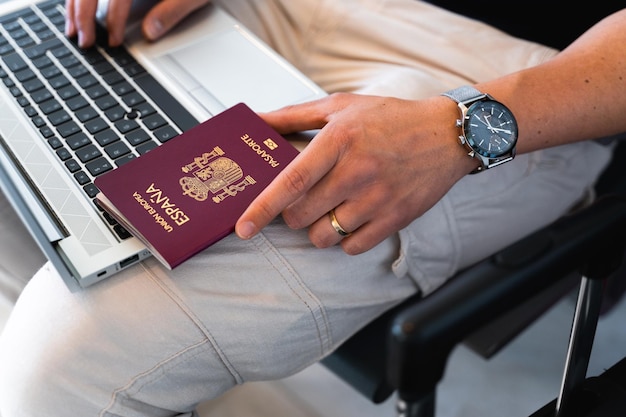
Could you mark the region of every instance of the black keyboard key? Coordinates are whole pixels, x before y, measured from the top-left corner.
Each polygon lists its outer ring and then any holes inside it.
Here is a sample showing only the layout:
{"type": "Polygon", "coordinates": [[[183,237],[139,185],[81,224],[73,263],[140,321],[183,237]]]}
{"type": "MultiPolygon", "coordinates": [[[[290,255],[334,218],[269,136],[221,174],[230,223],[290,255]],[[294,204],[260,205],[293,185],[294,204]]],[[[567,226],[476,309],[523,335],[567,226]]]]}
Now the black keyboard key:
{"type": "Polygon", "coordinates": [[[124,70],[129,76],[133,77],[133,78],[146,72],[144,68],[138,63],[133,63],[135,64],[127,65],[125,68],[124,66],[124,70]]]}
{"type": "Polygon", "coordinates": [[[116,234],[123,240],[132,237],[132,235],[124,228],[120,225],[118,224],[113,227],[116,234]]]}
{"type": "Polygon", "coordinates": [[[6,80],[3,80],[6,86],[9,87],[10,92],[12,96],[17,98],[23,95],[21,90],[10,80],[4,79],[6,80]]]}
{"type": "Polygon", "coordinates": [[[76,65],[80,65],[80,60],[79,62],[78,58],[73,55],[68,55],[64,57],[59,59],[60,64],[65,68],[68,69],[76,65]]]}
{"type": "Polygon", "coordinates": [[[28,67],[28,66],[21,56],[16,53],[10,53],[10,54],[2,56],[2,59],[7,67],[13,72],[19,71],[28,67]]]}
{"type": "Polygon", "coordinates": [[[71,84],[68,78],[61,74],[49,79],[49,82],[54,90],[58,90],[71,84]]]}
{"type": "Polygon", "coordinates": [[[118,103],[116,99],[111,95],[107,94],[99,98],[95,101],[96,104],[100,110],[105,111],[113,107],[118,105],[118,103]]]}
{"type": "Polygon", "coordinates": [[[80,127],[74,122],[73,121],[69,121],[57,127],[57,130],[59,133],[63,138],[67,138],[72,135],[81,131],[80,127]]]}
{"type": "Polygon", "coordinates": [[[84,186],[83,189],[90,198],[93,198],[98,194],[99,190],[93,183],[91,183],[84,186]]]}
{"type": "Polygon", "coordinates": [[[50,127],[46,125],[47,126],[41,126],[39,130],[41,135],[45,138],[49,138],[53,136],[54,136],[54,132],[50,127]]]}
{"type": "Polygon", "coordinates": [[[126,111],[123,107],[119,106],[115,106],[105,111],[105,114],[108,119],[112,122],[116,122],[121,119],[125,117],[126,113],[126,111]]]}
{"type": "Polygon", "coordinates": [[[151,105],[147,102],[146,102],[139,104],[133,108],[133,110],[138,111],[142,117],[145,117],[150,115],[156,112],[156,109],[151,105]]]}
{"type": "Polygon", "coordinates": [[[94,70],[100,75],[105,74],[112,71],[115,71],[115,67],[112,64],[105,60],[101,61],[103,62],[99,62],[94,65],[93,66],[94,70]]]}
{"type": "Polygon", "coordinates": [[[145,131],[141,130],[135,130],[125,135],[125,137],[129,142],[132,146],[137,146],[142,143],[147,141],[151,138],[150,137],[145,131]]]}
{"type": "Polygon", "coordinates": [[[33,14],[32,14],[27,17],[23,20],[27,23],[30,30],[39,35],[39,33],[49,30],[47,25],[37,16],[33,14]]]}
{"type": "Polygon", "coordinates": [[[120,141],[116,141],[103,148],[110,158],[115,159],[127,154],[130,153],[130,149],[124,142],[120,141]]]}
{"type": "Polygon", "coordinates": [[[149,142],[143,143],[136,148],[139,154],[142,155],[159,146],[156,142],[155,142],[151,140],[149,142]]]}
{"type": "Polygon", "coordinates": [[[79,163],[73,158],[70,159],[66,161],[65,162],[65,166],[67,167],[68,171],[72,173],[76,172],[81,169],[81,167],[79,163]]]}
{"type": "Polygon", "coordinates": [[[35,78],[22,83],[22,87],[29,93],[35,91],[44,87],[44,85],[39,79],[35,78]]]}
{"type": "Polygon", "coordinates": [[[126,163],[127,163],[136,158],[137,157],[133,154],[131,153],[115,160],[115,163],[117,167],[124,165],[126,163]]]}
{"type": "Polygon", "coordinates": [[[18,25],[9,30],[9,35],[15,40],[17,40],[24,37],[29,37],[28,32],[21,27],[22,26],[18,24],[18,25]]]}
{"type": "Polygon", "coordinates": [[[21,48],[25,48],[27,47],[35,44],[35,41],[29,36],[25,36],[27,37],[22,37],[16,40],[17,45],[21,48]]]}
{"type": "Polygon", "coordinates": [[[52,94],[48,89],[42,88],[31,93],[30,95],[32,100],[37,104],[43,103],[44,102],[53,98],[52,94]]]}
{"type": "Polygon", "coordinates": [[[132,120],[125,119],[121,119],[116,122],[115,123],[116,128],[123,134],[125,134],[139,127],[139,125],[136,121],[132,120]]]}
{"type": "MultiPolygon", "coordinates": [[[[52,65],[53,63],[51,59],[47,56],[43,56],[32,60],[33,65],[43,73],[41,74],[45,77],[44,73],[42,70],[52,65]]],[[[55,67],[56,73],[52,75],[54,75],[61,73],[55,67]]],[[[51,77],[47,77],[45,78],[49,78],[51,77]]]]}
{"type": "Polygon", "coordinates": [[[69,147],[73,150],[79,149],[80,148],[89,144],[91,144],[91,140],[82,132],[79,132],[73,135],[72,135],[65,139],[69,147]]]}
{"type": "Polygon", "coordinates": [[[86,129],[92,134],[98,133],[99,132],[109,127],[109,125],[105,120],[98,116],[98,117],[88,121],[85,125],[86,129]]]}
{"type": "Polygon", "coordinates": [[[119,140],[120,139],[118,135],[111,129],[110,128],[100,132],[94,136],[95,140],[97,141],[99,145],[104,147],[110,144],[119,140]]]}
{"type": "Polygon", "coordinates": [[[142,119],[142,121],[147,128],[151,130],[155,130],[166,125],[167,121],[159,114],[154,114],[149,116],[142,119]]]}
{"type": "Polygon", "coordinates": [[[115,225],[119,224],[116,219],[115,219],[107,212],[98,205],[96,199],[96,203],[99,208],[101,211],[102,215],[107,223],[112,226],[115,225]]]}
{"type": "Polygon", "coordinates": [[[162,143],[164,143],[179,135],[179,133],[170,126],[169,125],[161,128],[154,132],[153,132],[157,140],[158,140],[162,143]]]}
{"type": "Polygon", "coordinates": [[[114,168],[112,166],[105,158],[101,157],[89,162],[85,166],[91,175],[95,177],[114,168]]]}
{"type": "Polygon", "coordinates": [[[42,41],[56,37],[53,31],[48,29],[42,29],[44,30],[37,31],[36,34],[41,41],[42,41]]]}
{"type": "Polygon", "coordinates": [[[41,57],[45,55],[47,51],[57,48],[63,45],[60,39],[51,39],[29,47],[24,50],[24,52],[31,60],[37,58],[41,57]]]}
{"type": "Polygon", "coordinates": [[[14,12],[10,14],[4,16],[0,18],[0,21],[7,30],[10,30],[10,25],[15,24],[19,24],[17,21],[20,17],[26,15],[30,11],[26,9],[22,9],[14,12]]]}
{"type": "Polygon", "coordinates": [[[48,115],[48,119],[53,126],[58,126],[71,120],[71,117],[65,110],[61,109],[48,115]]]}
{"type": "Polygon", "coordinates": [[[122,81],[117,83],[112,86],[112,90],[117,94],[120,96],[127,94],[137,90],[127,81],[122,81]]]}
{"type": "Polygon", "coordinates": [[[63,100],[67,100],[71,98],[79,95],[79,91],[72,85],[69,85],[57,91],[57,93],[63,100]]]}
{"type": "Polygon", "coordinates": [[[22,96],[17,97],[17,99],[18,104],[22,107],[25,107],[30,106],[30,102],[27,97],[22,96]]]}
{"type": "Polygon", "coordinates": [[[32,79],[36,77],[35,73],[30,69],[29,68],[25,68],[25,69],[19,71],[14,74],[16,78],[19,82],[23,82],[32,79]]]}
{"type": "Polygon", "coordinates": [[[106,60],[103,56],[98,49],[97,49],[93,47],[88,49],[83,49],[77,48],[77,49],[83,56],[87,62],[93,65],[99,63],[106,62],[106,60]]]}
{"type": "Polygon", "coordinates": [[[69,74],[74,78],[76,79],[83,76],[87,74],[89,74],[89,70],[83,64],[79,64],[74,66],[69,69],[68,70],[69,74]]]}
{"type": "Polygon", "coordinates": [[[79,185],[84,185],[90,182],[91,178],[82,170],[75,173],[74,176],[79,185]]]}
{"type": "Polygon", "coordinates": [[[56,152],[57,156],[63,161],[68,160],[73,157],[72,156],[72,155],[69,150],[68,150],[64,147],[57,149],[56,152]]]}
{"type": "Polygon", "coordinates": [[[134,79],[136,82],[154,102],[158,104],[167,115],[183,132],[198,124],[197,119],[190,113],[153,77],[147,73],[134,79]]]}
{"type": "Polygon", "coordinates": [[[97,117],[98,113],[92,106],[87,104],[87,105],[80,108],[76,110],[74,114],[79,120],[80,121],[84,123],[97,117]]]}
{"type": "Polygon", "coordinates": [[[102,77],[105,83],[109,85],[113,85],[117,83],[121,82],[125,80],[123,76],[116,71],[117,72],[110,72],[103,75],[102,77]]]}
{"type": "Polygon", "coordinates": [[[68,47],[61,43],[55,48],[51,49],[51,51],[52,55],[61,61],[66,57],[69,56],[73,56],[72,52],[68,47]]]}
{"type": "Polygon", "coordinates": [[[108,92],[103,86],[98,84],[91,87],[86,90],[87,95],[94,100],[107,94],[108,94],[108,92]]]}
{"type": "Polygon", "coordinates": [[[8,55],[9,54],[13,52],[14,52],[14,48],[8,43],[3,43],[5,44],[0,44],[0,56],[8,55]]]}
{"type": "Polygon", "coordinates": [[[30,106],[26,106],[24,109],[24,113],[25,112],[27,116],[31,118],[36,116],[38,113],[36,109],[34,107],[30,106]]]}
{"type": "Polygon", "coordinates": [[[79,95],[67,99],[66,103],[69,108],[74,111],[86,106],[89,104],[85,98],[79,95]]]}
{"type": "Polygon", "coordinates": [[[46,123],[45,119],[40,116],[36,116],[31,119],[31,120],[33,124],[37,127],[41,127],[45,125],[46,123]]]}
{"type": "Polygon", "coordinates": [[[58,149],[62,147],[63,145],[63,143],[58,137],[54,136],[48,139],[48,143],[52,149],[58,149]]]}
{"type": "Polygon", "coordinates": [[[81,77],[76,80],[79,86],[83,88],[84,89],[86,89],[92,86],[99,84],[98,80],[92,75],[88,72],[87,74],[81,77]]]}
{"type": "Polygon", "coordinates": [[[122,97],[122,99],[127,106],[132,108],[146,101],[144,97],[139,93],[135,91],[127,94],[122,97]]]}
{"type": "Polygon", "coordinates": [[[80,148],[76,151],[76,155],[81,162],[85,163],[103,155],[98,148],[92,144],[87,145],[87,146],[80,148]]]}
{"type": "Polygon", "coordinates": [[[30,10],[24,14],[23,16],[22,14],[22,20],[24,20],[33,30],[33,25],[35,25],[38,23],[42,23],[40,18],[36,15],[34,11],[30,10]]]}
{"type": "Polygon", "coordinates": [[[51,98],[45,101],[44,101],[39,104],[39,107],[42,112],[47,115],[62,108],[61,104],[55,99],[51,98]]]}
{"type": "Polygon", "coordinates": [[[61,72],[58,67],[54,66],[56,65],[50,65],[52,66],[47,66],[41,70],[41,74],[44,78],[49,79],[50,79],[57,76],[61,74],[61,72]]]}
{"type": "MultiPolygon", "coordinates": [[[[3,82],[6,87],[10,88],[15,87],[15,82],[10,78],[3,78],[3,82]]],[[[22,91],[18,88],[17,89],[18,91],[22,91]]],[[[15,93],[13,92],[12,93],[15,97],[15,93]]]]}

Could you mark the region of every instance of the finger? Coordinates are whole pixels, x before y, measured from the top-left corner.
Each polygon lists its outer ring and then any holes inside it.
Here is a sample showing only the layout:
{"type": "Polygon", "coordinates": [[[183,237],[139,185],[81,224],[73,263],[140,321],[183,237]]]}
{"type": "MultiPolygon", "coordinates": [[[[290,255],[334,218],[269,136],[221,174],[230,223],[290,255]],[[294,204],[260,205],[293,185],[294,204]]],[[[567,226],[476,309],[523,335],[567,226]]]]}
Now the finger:
{"type": "MultiPolygon", "coordinates": [[[[337,152],[334,148],[327,146],[316,146],[316,142],[312,142],[309,146],[302,151],[270,184],[250,205],[238,220],[235,230],[239,237],[246,239],[253,237],[288,206],[296,201],[324,176],[336,162],[337,152]]],[[[322,130],[319,135],[325,134],[322,130]]]]}
{"type": "Polygon", "coordinates": [[[338,207],[326,215],[321,217],[317,222],[313,224],[309,230],[309,238],[314,245],[319,248],[325,248],[340,244],[345,252],[350,255],[356,255],[367,251],[388,237],[390,233],[400,229],[390,229],[394,225],[387,218],[373,217],[371,221],[361,223],[355,212],[351,209],[349,204],[343,204],[338,207]]]}
{"type": "Polygon", "coordinates": [[[351,236],[361,225],[349,219],[349,211],[342,204],[334,209],[332,209],[311,226],[309,230],[309,238],[314,245],[319,248],[323,248],[332,246],[351,236]]]}
{"type": "Polygon", "coordinates": [[[127,23],[132,3],[126,0],[109,0],[106,18],[106,26],[108,34],[108,38],[109,46],[115,47],[121,45],[123,42],[127,23]]]}
{"type": "Polygon", "coordinates": [[[267,123],[280,133],[284,134],[309,130],[320,129],[326,125],[330,117],[335,111],[336,105],[332,104],[328,98],[323,98],[314,101],[288,106],[269,112],[259,114],[267,123]]]}
{"type": "Polygon", "coordinates": [[[144,36],[149,40],[153,41],[158,39],[168,32],[187,16],[201,7],[210,3],[210,0],[188,0],[184,1],[178,0],[164,0],[151,9],[143,20],[142,29],[144,36]]]}
{"type": "Polygon", "coordinates": [[[65,5],[66,12],[65,29],[65,35],[71,38],[76,36],[76,28],[74,18],[74,10],[75,0],[66,0],[65,5]]]}
{"type": "Polygon", "coordinates": [[[68,7],[66,17],[66,33],[71,37],[77,36],[78,40],[78,45],[82,48],[86,48],[92,46],[95,41],[95,18],[97,6],[97,2],[93,1],[84,1],[70,0],[67,5],[68,7]]]}

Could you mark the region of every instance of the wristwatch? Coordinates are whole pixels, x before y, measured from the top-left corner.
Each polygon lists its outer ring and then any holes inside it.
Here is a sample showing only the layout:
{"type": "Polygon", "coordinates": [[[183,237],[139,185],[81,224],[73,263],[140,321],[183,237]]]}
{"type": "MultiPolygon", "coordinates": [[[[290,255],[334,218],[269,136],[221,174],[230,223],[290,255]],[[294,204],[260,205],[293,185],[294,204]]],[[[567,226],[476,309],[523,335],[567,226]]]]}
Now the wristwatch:
{"type": "Polygon", "coordinates": [[[518,128],[516,120],[511,111],[503,104],[499,102],[489,95],[481,92],[472,86],[463,86],[441,94],[457,102],[461,113],[461,118],[456,120],[456,126],[462,130],[459,137],[460,143],[469,151],[468,155],[480,161],[480,166],[470,173],[481,172],[512,160],[515,155],[516,144],[518,136],[518,128]]]}

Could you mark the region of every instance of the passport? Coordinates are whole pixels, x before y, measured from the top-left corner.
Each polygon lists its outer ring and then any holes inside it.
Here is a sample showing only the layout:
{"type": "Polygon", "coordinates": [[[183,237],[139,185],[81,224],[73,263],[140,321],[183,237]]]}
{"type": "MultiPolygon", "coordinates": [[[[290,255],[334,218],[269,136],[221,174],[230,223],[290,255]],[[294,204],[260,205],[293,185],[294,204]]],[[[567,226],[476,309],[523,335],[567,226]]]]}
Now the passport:
{"type": "Polygon", "coordinates": [[[298,150],[287,140],[272,128],[244,103],[239,103],[164,143],[160,146],[96,178],[95,183],[99,190],[96,199],[99,205],[108,212],[129,232],[141,241],[160,262],[171,269],[233,232],[236,221],[253,200],[298,154],[298,150]]]}

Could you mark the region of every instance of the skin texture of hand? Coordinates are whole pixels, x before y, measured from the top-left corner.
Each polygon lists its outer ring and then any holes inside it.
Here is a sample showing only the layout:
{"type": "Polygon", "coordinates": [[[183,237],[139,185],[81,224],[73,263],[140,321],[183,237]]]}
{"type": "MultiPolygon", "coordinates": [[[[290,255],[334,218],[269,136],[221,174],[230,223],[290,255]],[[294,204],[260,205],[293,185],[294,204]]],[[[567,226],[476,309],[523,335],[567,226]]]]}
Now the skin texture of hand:
{"type": "Polygon", "coordinates": [[[297,229],[309,227],[309,237],[313,244],[322,248],[340,243],[346,253],[357,254],[366,251],[393,233],[404,227],[435,204],[450,188],[453,184],[477,166],[456,141],[457,132],[453,124],[459,112],[451,100],[441,97],[420,101],[410,101],[391,98],[340,93],[314,102],[289,107],[262,115],[267,122],[283,133],[302,130],[322,129],[304,150],[255,201],[241,217],[235,230],[241,238],[250,238],[281,212],[286,223],[292,228],[297,229]],[[343,238],[333,229],[327,213],[334,208],[338,223],[352,235],[343,238]]]}
{"type": "MultiPolygon", "coordinates": [[[[155,4],[146,14],[142,22],[142,30],[146,39],[153,41],[157,40],[169,31],[183,19],[194,11],[210,2],[210,0],[163,0],[155,4]]],[[[97,7],[97,0],[66,0],[67,19],[65,32],[68,37],[78,36],[78,45],[84,48],[94,45],[95,37],[95,19],[97,7]]],[[[125,29],[129,15],[132,1],[127,0],[109,0],[106,18],[106,26],[108,30],[110,46],[118,46],[123,42],[125,29]]]]}

